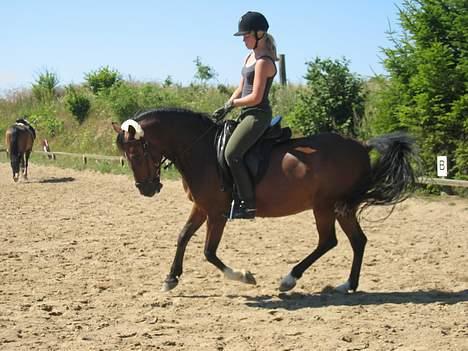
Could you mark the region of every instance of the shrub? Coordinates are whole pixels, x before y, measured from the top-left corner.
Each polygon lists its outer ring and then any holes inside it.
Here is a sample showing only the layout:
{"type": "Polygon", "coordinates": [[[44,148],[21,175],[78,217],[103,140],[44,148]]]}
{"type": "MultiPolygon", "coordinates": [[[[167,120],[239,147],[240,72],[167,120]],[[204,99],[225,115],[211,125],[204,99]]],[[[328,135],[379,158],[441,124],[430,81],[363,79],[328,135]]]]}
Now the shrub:
{"type": "Polygon", "coordinates": [[[70,86],[66,87],[66,94],[64,99],[66,107],[77,120],[81,124],[85,120],[89,113],[91,105],[90,99],[84,94],[80,92],[74,87],[70,85],[70,86]]]}
{"type": "Polygon", "coordinates": [[[111,88],[119,84],[122,80],[121,74],[116,70],[111,69],[107,66],[104,66],[95,71],[85,74],[85,80],[88,86],[94,94],[105,93],[109,92],[111,88]]]}
{"type": "Polygon", "coordinates": [[[51,107],[47,106],[42,106],[39,110],[29,115],[28,118],[29,122],[41,133],[48,137],[54,137],[63,131],[63,122],[59,120],[55,117],[55,113],[51,107]]]}
{"type": "Polygon", "coordinates": [[[357,131],[356,128],[363,114],[364,107],[363,86],[362,80],[358,77],[350,72],[348,66],[349,62],[345,59],[341,60],[321,59],[317,57],[314,61],[307,63],[308,67],[305,78],[307,81],[307,88],[299,92],[297,103],[292,114],[291,119],[293,126],[305,135],[309,135],[321,132],[334,131],[355,136],[357,131]]]}
{"type": "Polygon", "coordinates": [[[133,87],[126,83],[122,83],[113,87],[109,90],[109,94],[107,98],[108,103],[112,111],[116,116],[120,122],[122,122],[133,116],[142,109],[138,102],[138,92],[137,88],[133,87]]]}
{"type": "Polygon", "coordinates": [[[33,94],[38,101],[43,102],[49,102],[55,97],[56,93],[56,89],[59,83],[58,77],[55,73],[45,70],[45,72],[39,74],[34,84],[32,84],[32,90],[33,94]]]}

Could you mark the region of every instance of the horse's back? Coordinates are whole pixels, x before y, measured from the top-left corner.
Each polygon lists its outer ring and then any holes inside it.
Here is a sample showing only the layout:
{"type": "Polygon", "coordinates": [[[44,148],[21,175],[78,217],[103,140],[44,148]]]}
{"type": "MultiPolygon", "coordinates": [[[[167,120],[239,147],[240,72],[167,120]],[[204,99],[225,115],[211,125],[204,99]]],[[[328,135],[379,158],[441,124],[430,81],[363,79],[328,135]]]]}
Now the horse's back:
{"type": "Polygon", "coordinates": [[[5,144],[9,152],[12,147],[11,143],[15,142],[17,145],[16,146],[19,152],[31,151],[34,143],[34,135],[31,131],[28,126],[20,124],[14,124],[7,129],[5,135],[5,144]]]}
{"type": "Polygon", "coordinates": [[[324,133],[305,138],[294,139],[274,149],[269,168],[265,177],[257,186],[257,196],[260,203],[264,205],[268,202],[268,207],[276,206],[278,213],[274,215],[280,216],[285,214],[279,208],[283,207],[295,214],[308,208],[313,208],[319,203],[326,204],[333,203],[351,193],[360,180],[366,177],[370,171],[370,162],[366,147],[358,141],[332,133],[324,133]]]}

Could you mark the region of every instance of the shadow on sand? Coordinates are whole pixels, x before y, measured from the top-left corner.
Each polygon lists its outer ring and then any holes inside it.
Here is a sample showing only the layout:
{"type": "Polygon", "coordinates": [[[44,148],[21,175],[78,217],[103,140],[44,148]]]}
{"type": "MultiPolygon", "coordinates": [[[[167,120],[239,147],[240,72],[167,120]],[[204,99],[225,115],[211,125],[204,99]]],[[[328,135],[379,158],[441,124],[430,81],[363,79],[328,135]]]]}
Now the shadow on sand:
{"type": "Polygon", "coordinates": [[[352,294],[331,293],[327,288],[324,293],[316,294],[292,293],[284,293],[277,295],[243,296],[247,300],[246,305],[250,307],[270,309],[274,309],[297,310],[305,308],[317,308],[329,306],[347,306],[393,304],[405,304],[409,303],[416,304],[431,304],[433,303],[449,305],[468,301],[468,290],[464,290],[457,292],[449,292],[434,290],[406,292],[359,292],[352,294]]]}
{"type": "Polygon", "coordinates": [[[33,183],[42,183],[40,184],[47,183],[63,183],[75,181],[76,179],[72,177],[49,177],[51,178],[40,179],[36,181],[30,182],[33,183]]]}

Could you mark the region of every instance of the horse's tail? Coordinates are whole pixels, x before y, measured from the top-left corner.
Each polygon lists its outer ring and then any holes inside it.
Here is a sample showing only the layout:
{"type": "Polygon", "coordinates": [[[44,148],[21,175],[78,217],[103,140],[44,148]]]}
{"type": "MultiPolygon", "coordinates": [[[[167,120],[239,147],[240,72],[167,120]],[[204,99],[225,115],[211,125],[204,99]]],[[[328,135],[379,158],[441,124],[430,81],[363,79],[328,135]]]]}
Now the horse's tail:
{"type": "Polygon", "coordinates": [[[414,189],[416,182],[415,172],[411,164],[412,160],[417,157],[417,152],[414,139],[402,132],[397,132],[370,139],[367,143],[368,153],[373,149],[379,151],[380,157],[372,166],[370,176],[364,179],[352,196],[342,203],[337,204],[337,212],[347,212],[355,210],[362,204],[360,211],[369,206],[374,205],[394,205],[407,199],[414,189]]]}
{"type": "Polygon", "coordinates": [[[8,147],[9,149],[11,166],[14,174],[19,173],[20,160],[19,153],[19,129],[14,126],[9,129],[10,134],[8,147]]]}

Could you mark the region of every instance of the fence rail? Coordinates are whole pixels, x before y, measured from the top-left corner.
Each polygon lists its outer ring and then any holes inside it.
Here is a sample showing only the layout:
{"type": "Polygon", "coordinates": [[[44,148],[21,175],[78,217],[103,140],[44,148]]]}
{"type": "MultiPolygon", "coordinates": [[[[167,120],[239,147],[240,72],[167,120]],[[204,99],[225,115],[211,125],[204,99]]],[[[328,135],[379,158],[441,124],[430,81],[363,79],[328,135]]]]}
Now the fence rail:
{"type": "Polygon", "coordinates": [[[464,187],[468,187],[468,181],[462,180],[453,179],[439,178],[419,177],[417,180],[418,183],[423,184],[434,185],[449,186],[464,187]]]}
{"type": "MultiPolygon", "coordinates": [[[[81,158],[84,164],[87,164],[88,160],[92,159],[97,160],[114,161],[118,161],[123,167],[126,161],[124,157],[118,156],[113,156],[93,154],[89,154],[85,153],[81,154],[77,153],[71,153],[58,151],[56,152],[48,152],[40,150],[34,150],[33,153],[46,155],[48,157],[55,160],[57,155],[69,156],[70,157],[81,158]]],[[[0,152],[6,152],[6,149],[4,147],[0,147],[0,152]]]]}
{"type": "MultiPolygon", "coordinates": [[[[83,154],[63,152],[57,151],[59,152],[32,151],[35,153],[43,154],[53,159],[56,159],[56,155],[70,156],[71,157],[81,158],[84,164],[87,164],[88,160],[92,159],[97,160],[118,161],[123,167],[126,161],[124,157],[118,156],[112,156],[93,154],[83,154]]],[[[468,188],[468,181],[462,180],[439,178],[423,177],[419,177],[416,181],[420,184],[435,185],[457,187],[463,187],[468,188]]],[[[0,146],[0,152],[6,152],[5,148],[0,146]]]]}

